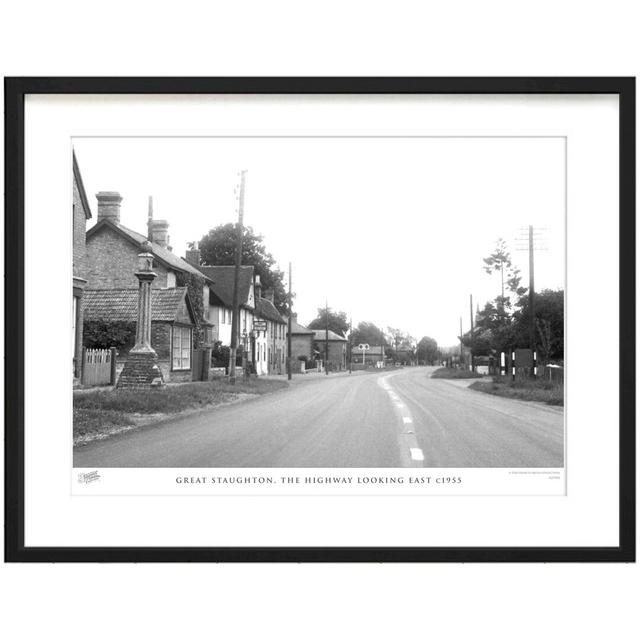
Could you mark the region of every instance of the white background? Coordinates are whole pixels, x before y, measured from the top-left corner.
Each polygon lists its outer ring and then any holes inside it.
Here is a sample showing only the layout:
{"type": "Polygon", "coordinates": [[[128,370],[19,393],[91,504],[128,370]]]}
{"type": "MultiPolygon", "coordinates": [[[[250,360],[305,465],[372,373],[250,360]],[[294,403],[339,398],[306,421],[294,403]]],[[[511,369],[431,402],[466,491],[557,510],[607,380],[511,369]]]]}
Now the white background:
{"type": "MultiPolygon", "coordinates": [[[[500,471],[490,475],[482,498],[481,479],[465,473],[466,495],[446,497],[382,495],[342,497],[338,500],[305,497],[233,499],[215,496],[173,497],[161,487],[153,492],[165,494],[149,500],[141,471],[130,484],[128,500],[99,496],[84,500],[69,494],[71,403],[69,381],[62,371],[63,360],[70,351],[71,311],[49,315],[46,330],[57,338],[59,368],[41,385],[41,341],[28,338],[25,353],[25,542],[27,546],[273,546],[616,546],[618,539],[617,363],[612,355],[607,376],[592,375],[592,354],[583,345],[592,343],[592,327],[582,320],[593,315],[592,282],[613,283],[606,289],[611,311],[598,319],[598,329],[612,346],[617,344],[617,265],[618,113],[616,96],[307,96],[194,96],[28,96],[25,108],[25,238],[26,335],[35,337],[41,329],[41,309],[54,309],[70,291],[71,235],[58,216],[42,215],[46,210],[65,211],[71,207],[70,139],[77,131],[95,134],[236,135],[259,131],[267,135],[334,134],[505,135],[566,135],[568,152],[567,289],[566,391],[568,488],[566,497],[547,496],[554,491],[544,477],[532,478],[528,499],[513,497],[519,475],[504,479],[500,471]],[[41,257],[56,249],[47,259],[47,277],[58,286],[37,287],[42,273],[41,257]],[[595,245],[610,259],[593,260],[595,245]],[[599,397],[597,403],[577,399],[599,397]]],[[[124,472],[104,471],[104,493],[121,494],[124,472]]],[[[417,229],[427,228],[426,216],[416,216],[411,223],[417,229]]],[[[555,493],[563,492],[560,479],[555,493]]]]}
{"type": "MultiPolygon", "coordinates": [[[[140,637],[309,638],[397,637],[406,634],[444,638],[482,637],[507,638],[631,636],[639,624],[634,609],[638,598],[639,575],[637,566],[485,566],[481,565],[319,566],[54,566],[2,566],[3,623],[13,638],[51,637],[82,638],[140,637]]],[[[196,3],[140,5],[114,2],[91,11],[83,3],[15,4],[3,18],[2,61],[5,75],[276,75],[634,75],[638,73],[637,17],[630,2],[573,3],[542,2],[518,8],[508,2],[458,2],[449,9],[424,3],[322,3],[303,11],[297,3],[244,3],[235,10],[196,3]]]]}

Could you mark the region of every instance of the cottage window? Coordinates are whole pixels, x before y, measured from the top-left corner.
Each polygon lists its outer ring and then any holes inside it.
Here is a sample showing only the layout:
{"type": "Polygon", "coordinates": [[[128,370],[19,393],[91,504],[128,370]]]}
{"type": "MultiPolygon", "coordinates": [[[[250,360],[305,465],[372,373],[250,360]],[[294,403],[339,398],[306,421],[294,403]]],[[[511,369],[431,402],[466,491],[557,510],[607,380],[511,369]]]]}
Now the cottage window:
{"type": "Polygon", "coordinates": [[[191,329],[187,327],[179,327],[175,326],[173,330],[172,350],[173,358],[173,370],[188,370],[191,366],[190,362],[191,356],[191,329]]]}

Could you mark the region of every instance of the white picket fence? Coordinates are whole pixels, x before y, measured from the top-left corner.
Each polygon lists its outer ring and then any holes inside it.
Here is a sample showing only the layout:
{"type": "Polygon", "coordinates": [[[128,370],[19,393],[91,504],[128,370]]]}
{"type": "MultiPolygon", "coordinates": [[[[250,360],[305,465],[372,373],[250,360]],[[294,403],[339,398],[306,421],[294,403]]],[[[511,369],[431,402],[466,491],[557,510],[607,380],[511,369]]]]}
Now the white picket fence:
{"type": "Polygon", "coordinates": [[[94,386],[114,384],[115,364],[115,348],[110,349],[83,349],[83,356],[82,383],[85,386],[94,386]]]}

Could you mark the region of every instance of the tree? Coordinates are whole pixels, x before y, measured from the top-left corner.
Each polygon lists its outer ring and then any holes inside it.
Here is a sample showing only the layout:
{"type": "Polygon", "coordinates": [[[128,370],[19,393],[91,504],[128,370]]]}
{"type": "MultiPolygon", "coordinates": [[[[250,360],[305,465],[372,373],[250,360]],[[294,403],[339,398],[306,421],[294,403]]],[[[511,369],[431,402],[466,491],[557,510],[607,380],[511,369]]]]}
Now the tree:
{"type": "Polygon", "coordinates": [[[387,327],[387,331],[386,334],[388,343],[392,345],[394,349],[405,350],[413,348],[417,340],[409,334],[399,329],[391,327],[387,327]]]}
{"type": "Polygon", "coordinates": [[[500,297],[491,302],[487,302],[485,306],[476,316],[476,321],[473,333],[467,332],[463,337],[463,345],[469,347],[473,355],[488,355],[510,349],[513,345],[514,335],[513,319],[512,315],[504,304],[500,297]]]}
{"type": "Polygon", "coordinates": [[[404,361],[408,360],[407,352],[413,352],[417,340],[409,334],[399,329],[392,327],[387,327],[386,336],[386,341],[389,346],[385,351],[386,355],[392,358],[396,361],[400,360],[404,361]]]}
{"type": "MultiPolygon", "coordinates": [[[[471,349],[473,355],[488,355],[507,352],[513,348],[530,348],[529,296],[522,294],[514,306],[515,310],[510,312],[496,303],[490,302],[477,315],[473,333],[467,332],[463,337],[463,344],[471,349]]],[[[535,302],[538,360],[542,363],[564,360],[564,290],[544,290],[535,294],[535,302]]]]}
{"type": "Polygon", "coordinates": [[[420,339],[417,345],[417,354],[418,360],[421,360],[429,364],[434,364],[439,358],[440,353],[438,347],[437,342],[432,338],[425,336],[420,339]]]}
{"type": "Polygon", "coordinates": [[[496,243],[493,253],[483,260],[485,264],[484,269],[486,273],[490,275],[499,271],[501,278],[501,294],[496,299],[496,305],[503,308],[510,308],[511,305],[509,296],[505,296],[505,282],[508,290],[517,296],[521,296],[526,292],[526,288],[520,287],[521,277],[519,269],[513,265],[511,256],[503,239],[499,238],[496,243]]]}
{"type": "MultiPolygon", "coordinates": [[[[328,308],[328,329],[343,337],[349,328],[349,323],[347,319],[347,313],[340,311],[334,311],[330,308],[328,308]]],[[[319,330],[320,329],[324,330],[327,325],[327,309],[324,307],[318,309],[318,316],[307,325],[309,329],[319,330]]]]}
{"type": "Polygon", "coordinates": [[[374,346],[385,345],[385,335],[384,331],[371,322],[364,321],[359,323],[353,331],[351,338],[351,343],[355,345],[361,344],[368,344],[374,346]]]}
{"type": "MultiPolygon", "coordinates": [[[[289,310],[288,296],[284,283],[284,273],[277,268],[275,259],[266,249],[263,236],[254,232],[252,227],[244,227],[243,232],[242,265],[253,265],[255,274],[260,277],[263,290],[272,288],[274,292],[274,304],[281,313],[287,314],[289,310]]],[[[214,266],[219,265],[235,265],[235,252],[237,236],[235,223],[228,223],[213,228],[200,240],[199,245],[202,260],[204,265],[214,266]]]]}
{"type": "MultiPolygon", "coordinates": [[[[538,359],[542,364],[552,361],[562,361],[564,357],[564,290],[550,290],[546,289],[535,293],[535,309],[537,338],[536,342],[539,353],[538,359]]],[[[525,348],[530,346],[529,329],[530,325],[529,302],[528,296],[522,296],[517,304],[519,308],[514,314],[514,346],[525,348]]]]}

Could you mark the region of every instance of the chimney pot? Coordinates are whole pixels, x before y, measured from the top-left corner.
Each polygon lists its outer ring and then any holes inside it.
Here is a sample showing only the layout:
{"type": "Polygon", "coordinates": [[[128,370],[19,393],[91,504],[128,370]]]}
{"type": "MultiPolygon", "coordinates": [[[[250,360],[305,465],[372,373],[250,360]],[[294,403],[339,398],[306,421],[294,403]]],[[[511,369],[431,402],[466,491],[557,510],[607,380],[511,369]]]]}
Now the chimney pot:
{"type": "Polygon", "coordinates": [[[120,220],[120,209],[122,198],[118,192],[112,191],[102,191],[96,194],[96,198],[98,202],[97,210],[98,212],[98,223],[105,219],[119,225],[120,220]]]}
{"type": "Polygon", "coordinates": [[[256,275],[254,284],[255,294],[256,299],[261,298],[262,296],[262,287],[260,277],[259,275],[256,275]]]}

